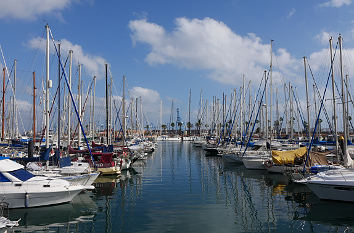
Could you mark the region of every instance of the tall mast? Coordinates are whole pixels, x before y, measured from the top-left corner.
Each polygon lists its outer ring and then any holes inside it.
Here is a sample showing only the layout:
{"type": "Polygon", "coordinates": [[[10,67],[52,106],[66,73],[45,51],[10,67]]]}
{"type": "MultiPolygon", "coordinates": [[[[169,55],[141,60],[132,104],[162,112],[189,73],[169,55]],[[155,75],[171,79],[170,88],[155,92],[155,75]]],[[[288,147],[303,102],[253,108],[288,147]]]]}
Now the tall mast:
{"type": "Polygon", "coordinates": [[[346,77],[345,83],[346,91],[347,98],[346,105],[346,117],[347,121],[346,128],[347,135],[349,138],[349,91],[348,93],[349,89],[348,91],[349,86],[348,79],[348,75],[347,73],[345,77],[346,77]]]}
{"type": "Polygon", "coordinates": [[[105,74],[106,90],[106,141],[109,146],[110,141],[109,143],[109,110],[108,93],[109,89],[108,88],[108,64],[105,64],[105,74]]]}
{"type": "Polygon", "coordinates": [[[306,101],[307,117],[307,124],[308,138],[310,144],[311,138],[311,133],[310,116],[310,107],[309,103],[308,88],[307,70],[306,59],[305,55],[303,58],[304,66],[305,83],[306,91],[306,101]]]}
{"type": "Polygon", "coordinates": [[[33,72],[33,144],[35,144],[36,140],[36,116],[35,99],[36,95],[35,92],[36,88],[35,83],[35,72],[33,72]]]}
{"type": "Polygon", "coordinates": [[[72,71],[72,57],[73,51],[71,50],[69,50],[69,83],[68,100],[68,139],[67,146],[69,146],[70,145],[71,137],[71,104],[70,94],[71,90],[72,71]]]}
{"type": "Polygon", "coordinates": [[[143,113],[142,98],[140,95],[140,121],[142,133],[142,138],[144,138],[144,128],[143,113]]]}
{"type": "Polygon", "coordinates": [[[162,100],[160,100],[160,137],[162,134],[162,100]]]}
{"type": "MultiPolygon", "coordinates": [[[[81,64],[79,64],[78,67],[78,77],[79,75],[78,80],[78,112],[80,122],[81,120],[81,115],[82,115],[81,111],[82,107],[81,92],[82,87],[81,86],[81,64]]],[[[80,149],[81,143],[81,130],[78,130],[78,149],[80,149]]]]}
{"type": "Polygon", "coordinates": [[[343,153],[346,153],[347,145],[347,141],[348,137],[346,128],[347,123],[346,112],[346,95],[344,87],[343,67],[342,58],[342,37],[340,34],[338,38],[339,43],[340,55],[340,70],[342,89],[342,99],[343,117],[343,130],[344,138],[343,149],[343,153]]]}
{"type": "Polygon", "coordinates": [[[16,107],[16,87],[17,69],[17,61],[15,58],[14,63],[14,76],[13,93],[13,116],[12,114],[13,119],[12,122],[13,138],[16,138],[17,136],[17,124],[16,107]]]}
{"type": "MultiPolygon", "coordinates": [[[[268,132],[269,128],[268,125],[269,121],[268,123],[268,102],[267,98],[268,98],[267,88],[265,88],[265,125],[264,123],[265,127],[265,136],[267,142],[268,140],[269,135],[268,132]]],[[[268,71],[263,71],[265,72],[265,78],[267,74],[266,73],[268,71]]]]}
{"type": "Polygon", "coordinates": [[[109,127],[110,125],[109,130],[109,141],[111,145],[112,143],[112,128],[113,130],[113,135],[114,133],[113,121],[112,112],[113,114],[112,107],[112,86],[113,82],[112,77],[110,74],[110,78],[109,93],[109,107],[110,105],[109,112],[109,123],[110,121],[109,127]]]}
{"type": "Polygon", "coordinates": [[[243,120],[243,111],[244,95],[244,76],[243,74],[242,83],[242,90],[240,94],[241,94],[240,111],[241,109],[240,114],[241,112],[240,117],[240,133],[241,141],[243,141],[243,132],[244,130],[243,125],[244,127],[243,120]]]}
{"type": "Polygon", "coordinates": [[[126,119],[125,102],[125,79],[126,79],[124,75],[123,78],[123,86],[122,90],[123,88],[122,103],[122,120],[123,136],[123,146],[125,145],[126,133],[126,119]]]}
{"type": "MultiPolygon", "coordinates": [[[[315,90],[315,84],[313,84],[313,88],[314,100],[314,108],[315,114],[315,118],[316,120],[318,115],[317,104],[315,90]]],[[[319,133],[318,135],[318,130],[316,133],[316,134],[318,138],[319,133]]]]}
{"type": "Polygon", "coordinates": [[[338,151],[338,144],[337,121],[336,108],[335,89],[334,73],[333,60],[333,51],[332,38],[331,36],[329,40],[330,48],[331,67],[332,91],[333,112],[334,130],[334,137],[336,145],[335,154],[336,152],[337,157],[337,161],[340,161],[340,159],[338,151]]]}
{"type": "Polygon", "coordinates": [[[287,98],[286,83],[284,83],[284,100],[285,104],[284,102],[285,106],[285,134],[287,138],[288,135],[288,103],[287,98]]]}
{"type": "Polygon", "coordinates": [[[94,87],[93,100],[92,115],[92,141],[94,141],[95,133],[95,120],[94,116],[95,108],[95,97],[96,81],[96,76],[94,76],[94,87]]]}
{"type": "Polygon", "coordinates": [[[4,138],[4,133],[5,117],[5,72],[6,68],[4,66],[3,71],[3,85],[2,102],[2,132],[1,139],[3,142],[4,138]]]}
{"type": "Polygon", "coordinates": [[[290,108],[290,138],[292,141],[293,137],[293,117],[294,119],[293,112],[293,104],[292,91],[292,87],[289,81],[289,92],[290,108]]]}
{"type": "Polygon", "coordinates": [[[279,119],[279,109],[278,94],[278,89],[276,89],[276,112],[277,126],[276,131],[277,129],[277,135],[280,136],[278,135],[279,131],[280,122],[279,119]]]}
{"type": "Polygon", "coordinates": [[[192,135],[191,134],[190,127],[191,129],[190,125],[191,127],[191,117],[190,119],[191,113],[191,88],[189,91],[188,109],[188,136],[192,135]]]}
{"type": "Polygon", "coordinates": [[[269,108],[270,114],[269,112],[270,118],[270,144],[272,139],[273,133],[273,129],[272,124],[273,126],[272,117],[272,103],[273,105],[272,98],[273,94],[272,89],[272,58],[273,60],[272,53],[272,45],[274,40],[271,40],[270,47],[270,59],[271,57],[270,62],[270,91],[269,96],[270,94],[269,108]]]}
{"type": "Polygon", "coordinates": [[[45,145],[48,150],[49,147],[49,126],[50,128],[49,119],[49,89],[51,85],[49,77],[49,55],[50,57],[49,50],[49,26],[48,24],[45,26],[46,30],[46,81],[45,100],[45,129],[46,127],[45,136],[45,145]]]}
{"type": "Polygon", "coordinates": [[[57,129],[58,127],[58,132],[57,147],[59,151],[60,149],[60,124],[61,112],[60,114],[61,106],[61,97],[60,93],[61,85],[60,87],[61,71],[61,67],[60,62],[61,56],[61,52],[60,48],[61,44],[59,42],[58,47],[58,124],[57,129]]]}

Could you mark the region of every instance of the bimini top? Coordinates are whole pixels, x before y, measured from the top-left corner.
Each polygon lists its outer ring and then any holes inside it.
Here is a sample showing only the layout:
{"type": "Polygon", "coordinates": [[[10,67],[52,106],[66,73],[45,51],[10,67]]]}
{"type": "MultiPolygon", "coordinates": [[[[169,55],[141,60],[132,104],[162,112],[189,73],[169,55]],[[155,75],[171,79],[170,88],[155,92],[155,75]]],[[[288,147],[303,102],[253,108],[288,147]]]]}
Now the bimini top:
{"type": "Polygon", "coordinates": [[[0,172],[8,172],[24,168],[24,166],[11,160],[7,157],[0,156],[0,172]]]}

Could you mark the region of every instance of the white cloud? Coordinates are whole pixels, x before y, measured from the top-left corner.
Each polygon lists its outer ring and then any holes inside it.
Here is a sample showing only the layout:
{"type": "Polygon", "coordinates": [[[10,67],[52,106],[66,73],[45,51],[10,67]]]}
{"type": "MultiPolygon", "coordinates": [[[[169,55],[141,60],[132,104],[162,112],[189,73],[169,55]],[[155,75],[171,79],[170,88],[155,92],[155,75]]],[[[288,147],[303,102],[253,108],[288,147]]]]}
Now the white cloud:
{"type": "Polygon", "coordinates": [[[156,116],[153,117],[158,117],[159,115],[161,98],[158,92],[154,90],[146,88],[136,86],[129,90],[129,94],[130,98],[142,98],[143,108],[143,112],[156,115],[156,116]]]}
{"type": "Polygon", "coordinates": [[[332,0],[328,1],[319,5],[322,7],[334,7],[338,8],[343,6],[345,5],[349,5],[353,2],[350,0],[332,0]]]}
{"type": "Polygon", "coordinates": [[[287,19],[289,19],[296,13],[296,9],[294,8],[292,8],[288,14],[287,17],[287,19]]]}
{"type": "MultiPolygon", "coordinates": [[[[171,32],[167,32],[162,26],[149,22],[145,19],[130,21],[129,26],[132,32],[131,36],[134,44],[138,42],[145,43],[151,46],[151,50],[144,60],[151,65],[160,64],[173,64],[190,69],[200,69],[210,71],[210,78],[214,79],[222,83],[237,84],[244,73],[252,79],[258,79],[262,77],[263,71],[269,67],[270,57],[270,45],[266,43],[262,43],[261,39],[254,34],[250,33],[246,36],[241,36],[232,31],[229,27],[223,23],[210,18],[196,19],[178,18],[176,21],[176,28],[171,32]]],[[[282,66],[281,68],[288,72],[294,68],[294,58],[284,49],[278,49],[275,53],[275,57],[282,66]]]]}
{"type": "MultiPolygon", "coordinates": [[[[102,76],[103,78],[105,63],[107,63],[105,59],[99,56],[92,55],[85,52],[81,46],[77,44],[74,44],[66,39],[63,39],[60,41],[61,45],[61,54],[68,54],[69,50],[73,50],[73,64],[78,63],[83,64],[85,70],[91,75],[96,75],[99,80],[102,76]]],[[[31,48],[35,49],[39,49],[45,52],[45,39],[37,37],[30,40],[28,44],[31,48]]],[[[51,47],[49,51],[54,54],[55,50],[53,44],[50,42],[51,47]]]]}
{"type": "Polygon", "coordinates": [[[315,36],[315,40],[316,39],[323,45],[327,45],[329,44],[329,40],[331,36],[331,35],[335,35],[335,34],[330,32],[322,31],[322,32],[315,36]]]}
{"type": "Polygon", "coordinates": [[[2,0],[0,4],[1,5],[0,10],[0,18],[6,18],[29,19],[33,19],[39,16],[39,15],[51,13],[51,12],[58,13],[58,11],[62,10],[68,7],[74,0],[58,0],[60,1],[52,0],[2,0]]]}

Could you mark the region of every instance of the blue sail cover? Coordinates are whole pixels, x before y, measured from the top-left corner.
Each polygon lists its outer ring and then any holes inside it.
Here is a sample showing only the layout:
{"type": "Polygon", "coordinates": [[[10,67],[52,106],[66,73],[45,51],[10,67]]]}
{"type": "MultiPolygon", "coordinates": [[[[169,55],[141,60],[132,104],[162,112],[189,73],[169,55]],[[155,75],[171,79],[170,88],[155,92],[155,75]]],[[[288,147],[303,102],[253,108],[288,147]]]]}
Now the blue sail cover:
{"type": "Polygon", "coordinates": [[[23,169],[19,169],[11,172],[8,173],[22,181],[26,181],[31,178],[35,176],[31,173],[23,169]]]}

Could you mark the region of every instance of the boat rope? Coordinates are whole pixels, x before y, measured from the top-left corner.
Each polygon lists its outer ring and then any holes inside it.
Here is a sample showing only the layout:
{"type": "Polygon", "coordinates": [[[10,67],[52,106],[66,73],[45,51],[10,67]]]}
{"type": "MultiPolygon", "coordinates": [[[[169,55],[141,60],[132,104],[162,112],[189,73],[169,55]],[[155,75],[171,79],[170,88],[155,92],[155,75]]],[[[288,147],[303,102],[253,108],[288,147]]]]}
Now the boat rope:
{"type": "Polygon", "coordinates": [[[250,127],[253,116],[254,111],[257,103],[257,101],[259,97],[259,95],[261,91],[262,84],[264,79],[264,75],[262,75],[262,78],[260,84],[258,88],[257,94],[254,102],[250,116],[244,136],[242,137],[242,141],[241,145],[240,150],[241,151],[243,144],[244,146],[245,140],[245,136],[248,134],[249,128],[250,127]]]}
{"type": "MultiPolygon", "coordinates": [[[[315,80],[314,77],[311,67],[309,63],[309,62],[307,63],[313,80],[315,87],[316,92],[319,100],[320,98],[321,100],[321,96],[319,90],[319,89],[315,80]]],[[[333,128],[329,117],[326,109],[325,106],[323,106],[324,110],[325,117],[332,134],[334,135],[333,128]]]]}
{"type": "Polygon", "coordinates": [[[244,156],[249,146],[250,142],[252,138],[255,127],[258,117],[260,110],[263,104],[263,100],[264,96],[267,86],[267,80],[268,82],[270,72],[268,70],[268,76],[266,73],[265,76],[266,76],[263,90],[262,95],[260,100],[259,105],[256,116],[255,115],[255,120],[251,131],[250,134],[248,141],[245,147],[244,151],[242,155],[242,157],[244,156]]]}
{"type": "MultiPolygon", "coordinates": [[[[307,154],[305,162],[303,167],[303,171],[301,172],[305,173],[307,164],[309,159],[311,149],[314,142],[314,138],[316,133],[316,131],[319,121],[320,115],[324,105],[324,101],[327,89],[331,75],[333,71],[333,66],[331,66],[327,79],[326,85],[325,88],[324,93],[321,99],[321,103],[318,114],[316,119],[315,128],[314,128],[310,144],[307,150],[307,154]]],[[[338,41],[336,47],[334,54],[334,55],[331,61],[331,64],[333,64],[336,54],[338,43],[338,41]]]]}
{"type": "MultiPolygon", "coordinates": [[[[96,169],[97,169],[97,167],[93,158],[92,152],[89,144],[85,133],[84,128],[80,119],[76,105],[73,97],[69,83],[67,79],[66,73],[62,63],[61,60],[59,60],[60,66],[62,70],[68,90],[70,94],[73,106],[79,122],[87,147],[88,148],[91,159],[91,161],[96,169]]],[[[51,29],[49,29],[52,41],[57,55],[59,58],[59,55],[52,33],[51,29]]]]}

